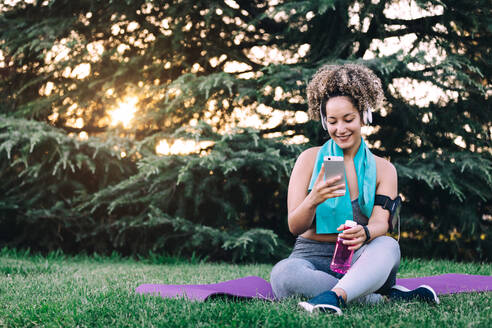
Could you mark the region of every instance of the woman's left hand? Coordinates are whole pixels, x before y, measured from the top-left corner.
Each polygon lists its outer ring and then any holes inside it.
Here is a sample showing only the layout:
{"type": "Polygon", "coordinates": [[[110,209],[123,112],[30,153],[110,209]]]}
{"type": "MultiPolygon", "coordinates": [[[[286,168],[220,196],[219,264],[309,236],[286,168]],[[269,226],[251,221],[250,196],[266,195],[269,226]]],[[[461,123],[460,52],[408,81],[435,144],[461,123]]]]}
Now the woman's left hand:
{"type": "Polygon", "coordinates": [[[344,239],[343,243],[349,246],[348,249],[354,251],[360,248],[364,243],[366,239],[366,234],[362,226],[360,225],[344,230],[344,225],[342,224],[336,229],[343,232],[340,233],[340,237],[344,239]]]}

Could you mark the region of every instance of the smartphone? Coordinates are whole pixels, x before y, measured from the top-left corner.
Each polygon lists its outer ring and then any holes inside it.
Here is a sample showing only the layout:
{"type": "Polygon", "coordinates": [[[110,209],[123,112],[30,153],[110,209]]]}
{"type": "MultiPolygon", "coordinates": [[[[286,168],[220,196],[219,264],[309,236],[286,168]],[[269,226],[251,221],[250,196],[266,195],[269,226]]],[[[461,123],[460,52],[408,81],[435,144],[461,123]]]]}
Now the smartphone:
{"type": "MultiPolygon", "coordinates": [[[[342,178],[337,183],[341,184],[345,183],[345,170],[343,158],[342,156],[324,156],[323,161],[324,159],[324,166],[325,170],[324,175],[324,180],[329,179],[336,176],[340,176],[342,178]]],[[[347,189],[344,187],[343,189],[339,189],[335,191],[335,193],[343,195],[347,189]]]]}

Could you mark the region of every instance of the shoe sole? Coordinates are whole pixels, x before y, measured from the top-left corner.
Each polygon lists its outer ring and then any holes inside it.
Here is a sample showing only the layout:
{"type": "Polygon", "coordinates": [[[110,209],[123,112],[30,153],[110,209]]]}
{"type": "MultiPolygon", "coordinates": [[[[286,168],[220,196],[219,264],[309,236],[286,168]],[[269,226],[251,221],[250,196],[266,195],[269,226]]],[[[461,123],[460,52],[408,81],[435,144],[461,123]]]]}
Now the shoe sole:
{"type": "MultiPolygon", "coordinates": [[[[424,288],[428,290],[432,293],[433,297],[433,301],[435,304],[439,304],[440,302],[439,298],[438,297],[433,288],[427,285],[421,285],[416,288],[424,288]]],[[[394,285],[394,286],[390,288],[395,289],[396,289],[400,291],[407,292],[411,291],[411,290],[403,286],[399,285],[394,285]]]]}
{"type": "Polygon", "coordinates": [[[328,313],[326,312],[332,313],[336,315],[342,315],[342,313],[341,309],[331,305],[326,304],[322,304],[314,305],[310,303],[306,302],[301,302],[297,304],[308,312],[313,313],[319,311],[323,312],[324,313],[328,313]]]}

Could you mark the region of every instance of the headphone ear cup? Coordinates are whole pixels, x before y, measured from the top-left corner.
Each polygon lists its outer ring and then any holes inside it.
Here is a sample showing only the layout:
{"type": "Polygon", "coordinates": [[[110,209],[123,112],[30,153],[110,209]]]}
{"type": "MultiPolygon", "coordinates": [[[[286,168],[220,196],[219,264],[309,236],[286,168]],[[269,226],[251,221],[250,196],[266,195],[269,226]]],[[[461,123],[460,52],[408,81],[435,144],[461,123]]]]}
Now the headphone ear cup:
{"type": "Polygon", "coordinates": [[[324,113],[324,107],[325,101],[322,101],[320,105],[320,114],[322,126],[325,131],[327,131],[327,127],[326,120],[324,113]]]}
{"type": "Polygon", "coordinates": [[[371,108],[367,108],[363,113],[363,120],[364,124],[371,124],[372,122],[372,110],[371,108]]]}

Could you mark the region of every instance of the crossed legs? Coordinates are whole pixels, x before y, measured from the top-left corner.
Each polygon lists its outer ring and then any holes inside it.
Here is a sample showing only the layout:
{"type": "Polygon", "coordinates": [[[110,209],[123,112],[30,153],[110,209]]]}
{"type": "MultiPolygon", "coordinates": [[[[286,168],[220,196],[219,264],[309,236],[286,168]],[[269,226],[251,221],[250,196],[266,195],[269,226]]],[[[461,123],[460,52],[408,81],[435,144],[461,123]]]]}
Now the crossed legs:
{"type": "Polygon", "coordinates": [[[326,272],[319,270],[308,260],[299,258],[287,258],[276,264],[272,270],[270,279],[274,293],[278,299],[294,295],[301,295],[307,297],[313,297],[327,290],[344,291],[340,294],[346,297],[347,303],[356,300],[364,302],[376,302],[380,300],[373,292],[388,289],[394,285],[400,260],[400,251],[398,243],[392,237],[382,236],[375,239],[355,252],[350,270],[340,280],[326,272]]]}

